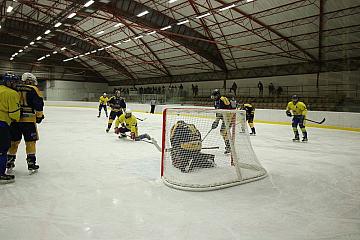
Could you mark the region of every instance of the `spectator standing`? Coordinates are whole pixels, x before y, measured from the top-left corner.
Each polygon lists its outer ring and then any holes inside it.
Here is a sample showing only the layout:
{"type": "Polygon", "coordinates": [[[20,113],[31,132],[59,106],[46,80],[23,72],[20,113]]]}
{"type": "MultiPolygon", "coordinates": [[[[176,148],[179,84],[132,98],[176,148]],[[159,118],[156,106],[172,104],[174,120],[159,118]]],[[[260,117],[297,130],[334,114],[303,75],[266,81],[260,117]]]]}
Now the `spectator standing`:
{"type": "Polygon", "coordinates": [[[261,81],[259,81],[258,86],[259,92],[259,96],[263,96],[263,85],[261,81]]]}
{"type": "Polygon", "coordinates": [[[232,90],[235,96],[236,96],[237,86],[236,82],[234,81],[232,86],[230,90],[232,90]]]}
{"type": "Polygon", "coordinates": [[[274,83],[270,83],[269,88],[268,86],[269,90],[269,96],[272,96],[274,93],[275,88],[273,84],[274,83]]]}
{"type": "Polygon", "coordinates": [[[282,95],[283,90],[281,86],[279,86],[276,92],[277,92],[277,97],[280,97],[281,93],[282,95]]]}
{"type": "Polygon", "coordinates": [[[151,108],[150,113],[153,114],[154,114],[156,104],[156,100],[154,99],[153,98],[150,102],[151,108]]]}

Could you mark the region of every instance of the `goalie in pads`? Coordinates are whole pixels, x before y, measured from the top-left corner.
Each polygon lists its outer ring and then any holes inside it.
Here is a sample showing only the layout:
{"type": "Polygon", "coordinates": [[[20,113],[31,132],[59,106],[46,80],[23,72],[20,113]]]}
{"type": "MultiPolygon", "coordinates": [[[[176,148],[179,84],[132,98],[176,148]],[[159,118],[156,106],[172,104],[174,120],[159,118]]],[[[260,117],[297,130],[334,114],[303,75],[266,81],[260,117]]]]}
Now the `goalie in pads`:
{"type": "Polygon", "coordinates": [[[170,138],[171,148],[170,153],[173,166],[179,169],[183,172],[189,172],[196,168],[211,168],[215,166],[214,159],[216,155],[201,153],[202,145],[201,139],[201,135],[198,129],[192,124],[188,124],[183,121],[178,121],[171,129],[170,134],[170,138]]]}

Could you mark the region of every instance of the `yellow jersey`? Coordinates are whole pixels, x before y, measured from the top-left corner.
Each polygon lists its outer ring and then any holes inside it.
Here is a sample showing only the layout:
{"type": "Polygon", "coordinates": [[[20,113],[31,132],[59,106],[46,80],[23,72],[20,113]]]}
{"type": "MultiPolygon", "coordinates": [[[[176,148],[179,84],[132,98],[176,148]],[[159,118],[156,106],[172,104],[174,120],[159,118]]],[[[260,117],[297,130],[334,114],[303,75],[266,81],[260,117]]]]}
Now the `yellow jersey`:
{"type": "Polygon", "coordinates": [[[293,102],[294,101],[290,101],[287,106],[286,110],[289,111],[291,110],[293,113],[293,115],[302,115],[306,116],[307,112],[307,110],[306,105],[302,102],[298,101],[295,105],[293,102]]]}
{"type": "Polygon", "coordinates": [[[108,98],[108,97],[101,96],[99,99],[100,106],[101,105],[106,105],[109,99],[108,98]]]}
{"type": "Polygon", "coordinates": [[[41,93],[37,87],[32,85],[18,85],[17,88],[20,95],[21,115],[19,122],[31,122],[35,123],[36,122],[36,118],[40,118],[43,117],[43,110],[44,104],[43,97],[41,93]]]}
{"type": "Polygon", "coordinates": [[[115,127],[118,127],[119,125],[124,123],[126,128],[130,130],[133,134],[134,132],[136,137],[138,134],[137,123],[137,119],[136,118],[132,113],[131,117],[127,118],[125,118],[125,114],[122,114],[120,117],[119,116],[115,122],[115,127]]]}
{"type": "Polygon", "coordinates": [[[20,117],[20,95],[14,90],[2,85],[0,85],[0,121],[6,122],[9,126],[12,121],[19,121],[20,117]]]}

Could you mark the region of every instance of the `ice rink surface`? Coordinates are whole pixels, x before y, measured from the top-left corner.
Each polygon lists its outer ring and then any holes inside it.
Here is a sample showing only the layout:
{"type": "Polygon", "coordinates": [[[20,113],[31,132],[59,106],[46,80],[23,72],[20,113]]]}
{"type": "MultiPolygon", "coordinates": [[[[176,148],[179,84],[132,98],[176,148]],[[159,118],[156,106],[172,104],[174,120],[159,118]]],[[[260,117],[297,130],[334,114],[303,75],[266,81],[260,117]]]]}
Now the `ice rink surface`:
{"type": "MultiPolygon", "coordinates": [[[[105,240],[120,239],[159,239],[254,240],[308,240],[333,239],[360,240],[360,134],[355,132],[309,128],[309,143],[293,143],[291,126],[256,124],[258,136],[251,138],[254,149],[260,161],[269,173],[269,177],[262,180],[221,190],[206,192],[189,192],[172,189],[164,185],[160,179],[160,154],[153,145],[143,142],[133,142],[118,138],[111,132],[105,133],[107,119],[103,116],[97,119],[97,110],[92,108],[74,108],[46,107],[46,118],[39,128],[41,139],[38,143],[38,154],[39,172],[31,177],[27,172],[23,142],[19,151],[15,170],[16,184],[0,185],[0,240],[101,239],[105,240]]],[[[148,133],[161,143],[161,116],[135,112],[136,117],[147,118],[144,122],[139,122],[139,133],[148,133]]]]}

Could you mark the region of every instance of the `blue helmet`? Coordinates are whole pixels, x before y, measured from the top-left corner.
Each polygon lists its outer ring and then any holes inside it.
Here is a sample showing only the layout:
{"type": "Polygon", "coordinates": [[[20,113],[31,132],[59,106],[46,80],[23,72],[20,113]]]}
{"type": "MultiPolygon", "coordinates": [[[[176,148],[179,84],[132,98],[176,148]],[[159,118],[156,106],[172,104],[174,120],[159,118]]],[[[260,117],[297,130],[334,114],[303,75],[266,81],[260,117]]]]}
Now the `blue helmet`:
{"type": "Polygon", "coordinates": [[[0,83],[0,84],[4,85],[15,84],[19,82],[20,80],[20,79],[17,75],[9,73],[5,73],[2,77],[0,83]]]}

